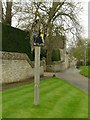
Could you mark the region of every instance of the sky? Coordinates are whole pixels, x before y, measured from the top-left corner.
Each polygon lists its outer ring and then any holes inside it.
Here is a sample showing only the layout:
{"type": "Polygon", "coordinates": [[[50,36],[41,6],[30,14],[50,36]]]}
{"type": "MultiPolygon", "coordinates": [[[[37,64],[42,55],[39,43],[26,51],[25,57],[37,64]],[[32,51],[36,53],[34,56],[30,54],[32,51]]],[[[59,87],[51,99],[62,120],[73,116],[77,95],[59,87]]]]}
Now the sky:
{"type": "Polygon", "coordinates": [[[88,38],[88,4],[89,0],[85,1],[87,0],[83,0],[83,2],[81,3],[83,7],[83,12],[80,16],[81,19],[79,20],[82,22],[80,22],[83,27],[83,29],[82,36],[88,38]]]}

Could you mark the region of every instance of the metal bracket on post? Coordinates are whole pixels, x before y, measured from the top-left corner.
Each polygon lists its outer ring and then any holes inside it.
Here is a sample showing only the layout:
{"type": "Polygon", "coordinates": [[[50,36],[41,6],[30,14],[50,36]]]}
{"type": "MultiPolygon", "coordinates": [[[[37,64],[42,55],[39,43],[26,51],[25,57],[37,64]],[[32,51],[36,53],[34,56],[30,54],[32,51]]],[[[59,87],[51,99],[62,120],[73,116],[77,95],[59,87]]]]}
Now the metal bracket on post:
{"type": "Polygon", "coordinates": [[[37,105],[39,104],[39,90],[40,76],[40,46],[35,46],[35,65],[34,78],[34,104],[37,105]]]}

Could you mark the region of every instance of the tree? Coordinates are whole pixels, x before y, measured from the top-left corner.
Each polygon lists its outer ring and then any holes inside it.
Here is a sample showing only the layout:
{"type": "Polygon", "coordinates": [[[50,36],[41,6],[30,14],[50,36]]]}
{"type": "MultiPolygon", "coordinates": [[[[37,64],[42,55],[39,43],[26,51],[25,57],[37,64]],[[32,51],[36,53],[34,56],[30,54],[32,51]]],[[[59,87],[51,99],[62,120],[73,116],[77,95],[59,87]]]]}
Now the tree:
{"type": "Polygon", "coordinates": [[[0,22],[4,21],[3,20],[3,11],[2,2],[0,0],[0,22]]]}
{"type": "Polygon", "coordinates": [[[81,61],[83,62],[83,66],[84,65],[88,64],[86,63],[89,62],[88,52],[89,48],[88,46],[89,40],[88,39],[80,38],[79,38],[77,43],[76,46],[71,49],[71,53],[73,56],[77,58],[78,62],[81,61]]]}
{"type": "MultiPolygon", "coordinates": [[[[77,13],[76,9],[77,7],[78,11],[82,8],[79,9],[78,4],[80,3],[76,3],[76,4],[72,2],[70,3],[65,1],[65,0],[62,2],[53,2],[51,7],[46,11],[48,16],[47,24],[48,28],[48,35],[49,33],[48,37],[47,56],[47,64],[51,64],[52,60],[51,62],[51,56],[53,48],[52,47],[53,42],[52,41],[53,30],[57,28],[58,27],[60,31],[59,33],[62,37],[62,35],[66,36],[66,32],[71,32],[74,36],[75,34],[78,35],[80,31],[80,27],[79,22],[77,18],[77,13]],[[58,23],[59,21],[59,25],[58,23]]],[[[54,32],[55,34],[55,31],[54,32]]]]}
{"type": "Polygon", "coordinates": [[[81,9],[81,7],[79,3],[71,2],[66,2],[66,0],[61,1],[63,2],[53,2],[49,3],[45,2],[33,2],[29,1],[22,5],[21,3],[20,7],[19,5],[20,9],[18,9],[18,16],[21,16],[18,18],[19,22],[18,23],[19,27],[25,28],[30,30],[31,32],[32,25],[37,16],[38,16],[41,22],[43,21],[47,26],[47,36],[48,41],[47,52],[47,64],[51,64],[52,61],[51,58],[53,48],[52,47],[53,42],[52,41],[52,36],[56,36],[57,32],[60,36],[65,36],[66,39],[67,34],[71,34],[70,33],[73,35],[73,39],[74,38],[80,34],[81,26],[79,24],[78,18],[78,14],[81,9]]]}
{"type": "Polygon", "coordinates": [[[12,14],[11,16],[12,11],[11,13],[12,9],[12,2],[6,2],[6,14],[5,23],[11,26],[11,22],[12,14]]]}
{"type": "Polygon", "coordinates": [[[2,21],[3,23],[11,26],[12,18],[12,1],[7,2],[5,3],[6,2],[1,2],[2,8],[2,21]]]}

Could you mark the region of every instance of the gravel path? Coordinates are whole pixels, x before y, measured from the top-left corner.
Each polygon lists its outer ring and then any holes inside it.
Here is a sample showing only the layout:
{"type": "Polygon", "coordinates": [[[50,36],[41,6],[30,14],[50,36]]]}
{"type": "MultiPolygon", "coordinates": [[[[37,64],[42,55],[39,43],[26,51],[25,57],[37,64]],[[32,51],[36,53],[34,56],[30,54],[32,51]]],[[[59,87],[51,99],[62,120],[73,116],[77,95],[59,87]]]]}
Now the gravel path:
{"type": "MultiPolygon", "coordinates": [[[[87,92],[88,94],[88,79],[89,78],[85,77],[79,73],[81,71],[79,70],[74,68],[70,68],[62,72],[56,73],[56,77],[61,78],[62,78],[66,81],[67,81],[72,84],[76,86],[77,87],[78,87],[83,90],[87,92]]],[[[46,76],[53,76],[53,73],[45,73],[46,76]]]]}

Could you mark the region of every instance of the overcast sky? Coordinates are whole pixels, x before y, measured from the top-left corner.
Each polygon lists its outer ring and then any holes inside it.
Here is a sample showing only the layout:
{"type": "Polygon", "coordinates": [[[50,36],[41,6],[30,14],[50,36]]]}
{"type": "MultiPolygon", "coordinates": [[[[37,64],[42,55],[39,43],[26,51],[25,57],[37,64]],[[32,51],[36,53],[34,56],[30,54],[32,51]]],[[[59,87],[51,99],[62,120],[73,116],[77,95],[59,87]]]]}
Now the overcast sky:
{"type": "Polygon", "coordinates": [[[80,16],[81,19],[80,20],[84,30],[82,34],[84,38],[85,36],[87,39],[88,35],[88,4],[89,0],[81,0],[83,1],[82,4],[83,8],[83,12],[80,16]]]}

